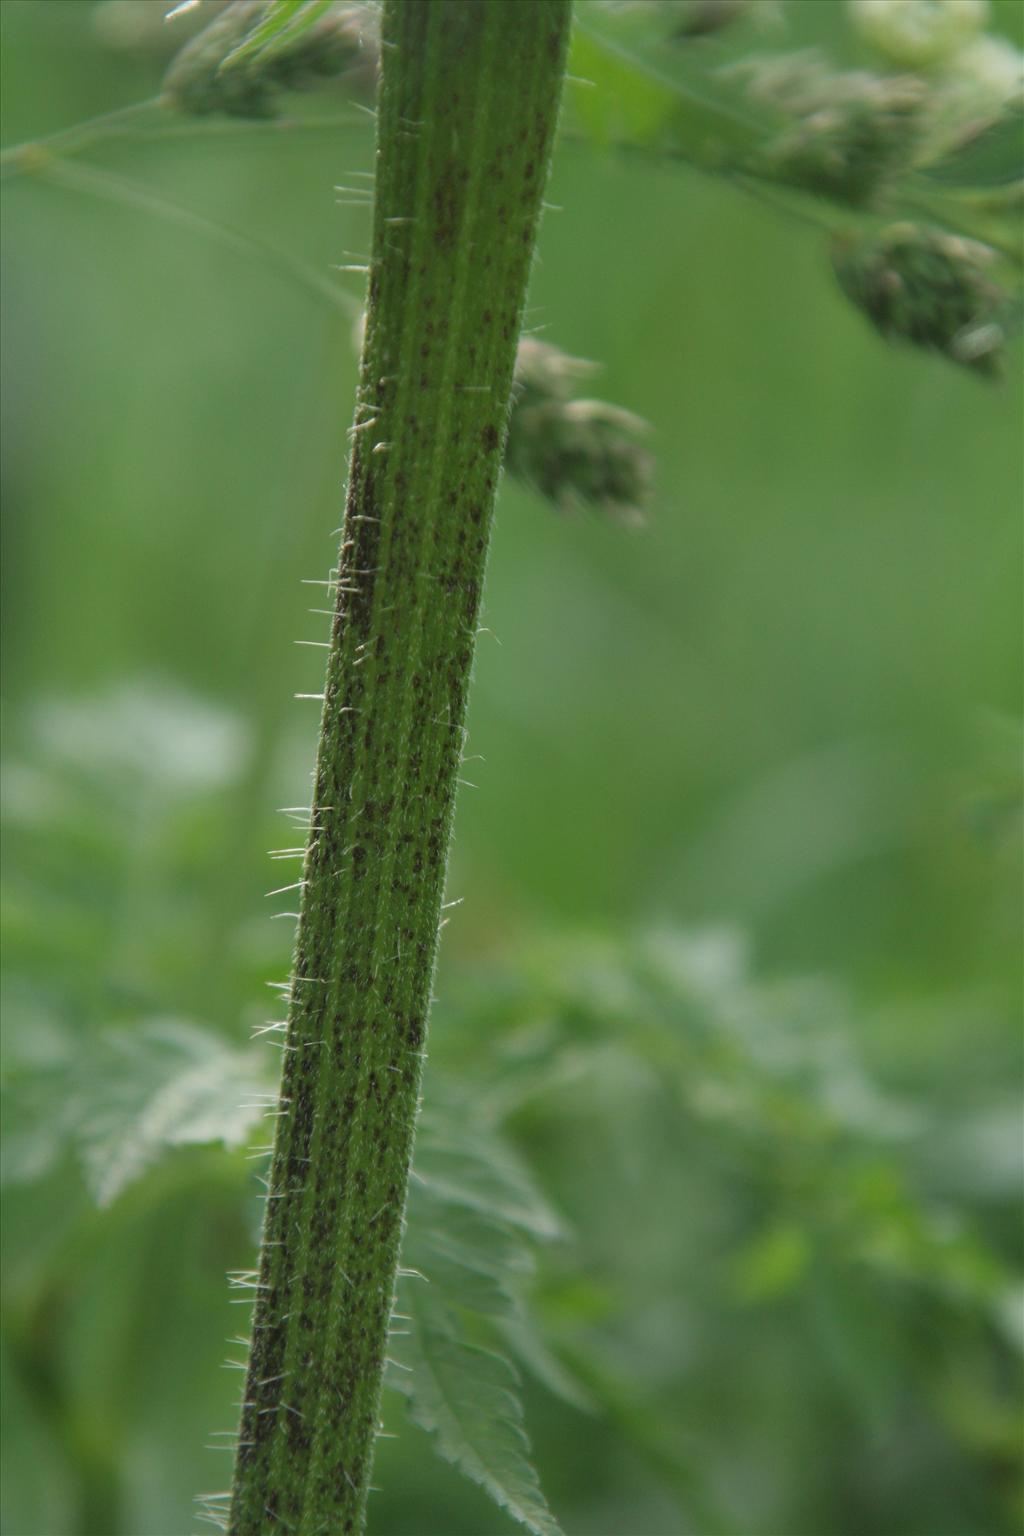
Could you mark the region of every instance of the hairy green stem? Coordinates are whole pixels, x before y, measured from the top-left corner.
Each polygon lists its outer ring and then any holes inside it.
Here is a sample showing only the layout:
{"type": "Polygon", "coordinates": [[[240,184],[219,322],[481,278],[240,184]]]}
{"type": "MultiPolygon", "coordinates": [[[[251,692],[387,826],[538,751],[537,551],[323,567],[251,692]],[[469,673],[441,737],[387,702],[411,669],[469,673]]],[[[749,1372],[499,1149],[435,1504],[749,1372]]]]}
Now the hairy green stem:
{"type": "Polygon", "coordinates": [[[524,298],[555,125],[569,26],[570,0],[389,0],[383,15],[376,198],[368,306],[322,723],[285,1045],[285,1058],[229,1525],[234,1536],[283,1531],[336,1536],[363,1528],[401,1234],[453,804],[488,537],[524,298]]]}

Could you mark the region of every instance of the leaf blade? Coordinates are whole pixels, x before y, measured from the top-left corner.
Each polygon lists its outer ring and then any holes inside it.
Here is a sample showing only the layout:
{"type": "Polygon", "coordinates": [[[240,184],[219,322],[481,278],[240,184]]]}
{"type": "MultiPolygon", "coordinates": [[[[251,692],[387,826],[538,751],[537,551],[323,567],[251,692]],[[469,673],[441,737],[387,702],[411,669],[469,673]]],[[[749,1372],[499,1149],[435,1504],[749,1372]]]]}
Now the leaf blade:
{"type": "Polygon", "coordinates": [[[468,1344],[457,1337],[442,1305],[425,1295],[422,1284],[403,1300],[413,1326],[401,1349],[408,1373],[392,1372],[388,1383],[404,1394],[412,1421],[433,1436],[439,1454],[487,1492],[494,1502],[535,1536],[563,1536],[545,1501],[536,1472],[528,1457],[529,1448],[514,1369],[505,1357],[495,1351],[468,1344]]]}

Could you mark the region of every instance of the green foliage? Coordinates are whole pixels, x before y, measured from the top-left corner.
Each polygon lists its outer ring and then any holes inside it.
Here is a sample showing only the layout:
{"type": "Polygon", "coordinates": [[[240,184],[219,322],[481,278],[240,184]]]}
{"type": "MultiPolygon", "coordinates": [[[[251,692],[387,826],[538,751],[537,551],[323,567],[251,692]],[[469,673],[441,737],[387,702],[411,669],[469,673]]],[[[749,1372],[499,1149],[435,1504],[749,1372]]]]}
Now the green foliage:
{"type": "Polygon", "coordinates": [[[848,1254],[921,1287],[960,1297],[999,1322],[1013,1276],[947,1212],[943,1213],[915,1192],[914,1162],[919,1148],[942,1135],[921,1111],[880,1090],[857,1060],[848,1008],[828,985],[817,982],[761,984],[749,976],[744,946],[734,934],[684,935],[658,932],[625,946],[599,941],[555,942],[523,962],[540,982],[521,989],[521,1009],[573,1021],[572,1032],[503,1031],[506,1060],[496,1071],[496,1092],[504,1114],[514,1113],[518,1091],[531,1095],[576,1074],[609,1071],[616,1060],[632,1061],[642,1080],[651,1071],[688,1120],[719,1133],[775,1198],[798,1193],[804,1220],[765,1210],[766,1223],[736,1260],[738,1282],[753,1300],[799,1288],[815,1244],[833,1244],[831,1263],[848,1254]]]}
{"type": "Polygon", "coordinates": [[[754,149],[763,129],[755,113],[745,109],[738,89],[712,78],[682,50],[666,51],[662,28],[666,13],[661,8],[615,11],[592,6],[579,8],[571,51],[566,113],[569,129],[583,133],[599,145],[630,147],[657,155],[683,158],[710,170],[726,171],[754,149]]]}
{"type": "MultiPolygon", "coordinates": [[[[747,1374],[771,1400],[780,1388],[764,1330],[769,1320],[797,1355],[785,1379],[789,1419],[814,1413],[822,1390],[846,1402],[858,1428],[842,1453],[851,1465],[906,1405],[954,1469],[967,1453],[986,1466],[1012,1465],[1020,1270],[991,1216],[1015,1191],[1016,1108],[990,1093],[968,1120],[876,1083],[858,1058],[852,1013],[834,987],[820,982],[762,982],[751,976],[744,946],[732,933],[684,935],[662,930],[629,942],[552,935],[466,981],[442,1011],[418,1135],[387,1381],[439,1452],[536,1532],[552,1530],[525,1444],[518,1368],[563,1396],[613,1427],[707,1530],[748,1529],[753,1512],[721,1487],[726,1447],[709,1444],[701,1422],[741,1348],[747,1374]],[[682,1308],[681,1318],[700,1318],[704,1344],[676,1385],[644,1343],[645,1323],[682,1308]],[[650,1179],[656,1199],[625,1242],[624,1212],[650,1179]],[[906,1330],[924,1315],[931,1319],[929,1349],[919,1350],[906,1330]],[[814,1366],[798,1320],[806,1314],[820,1359],[814,1366]],[[696,1437],[706,1469],[698,1474],[683,1451],[696,1437]],[[636,1397],[659,1405],[647,1417],[636,1397]]],[[[273,1052],[232,1045],[207,1028],[143,1021],[94,1038],[79,1051],[37,1030],[9,1070],[13,1114],[5,1115],[7,1177],[40,1192],[68,1181],[66,1153],[73,1151],[93,1199],[110,1207],[95,1241],[113,1243],[120,1223],[142,1243],[149,1209],[167,1204],[165,1163],[189,1144],[223,1144],[224,1174],[241,1215],[248,1168],[229,1149],[267,1139],[262,1113],[273,1098],[273,1052]]],[[[137,749],[160,738],[178,742],[174,772],[199,827],[229,765],[210,748],[237,736],[229,720],[172,696],[127,740],[120,709],[147,693],[127,688],[112,701],[40,709],[11,776],[22,820],[34,813],[34,864],[48,870],[72,823],[102,842],[117,866],[132,864],[131,818],[104,821],[95,790],[129,760],[131,792],[144,804],[165,803],[169,753],[137,749]],[[78,742],[85,763],[62,767],[55,743],[78,742]],[[49,794],[29,807],[19,786],[50,780],[49,794]]],[[[158,838],[147,853],[151,889],[168,893],[181,876],[178,840],[158,838]]],[[[730,1455],[751,1456],[762,1420],[734,1403],[730,1455]]],[[[148,926],[138,964],[151,989],[161,970],[159,922],[148,926]]],[[[23,990],[40,959],[20,940],[8,984],[23,990]]],[[[208,1180],[208,1165],[183,1163],[184,1180],[208,1180]]],[[[4,870],[18,890],[24,866],[17,857],[4,870]]],[[[678,1350],[674,1328],[662,1347],[678,1350]]]]}
{"type": "MultiPolygon", "coordinates": [[[[517,1367],[606,1418],[707,1529],[749,1528],[745,1504],[716,1490],[723,1466],[698,1425],[737,1347],[762,1392],[786,1391],[790,1413],[812,1412],[825,1382],[861,1424],[844,1453],[853,1459],[910,1400],[946,1455],[962,1436],[985,1465],[1011,1461],[1017,1372],[1005,1352],[1019,1350],[1019,1271],[983,1233],[985,1206],[964,1207],[963,1174],[988,1190],[1015,1137],[1016,1113],[1004,1120],[1003,1141],[975,1142],[944,1170],[935,1155],[971,1131],[874,1082],[858,1059],[850,1010],[834,988],[819,982],[762,982],[751,976],[743,943],[730,933],[687,935],[661,930],[630,942],[551,936],[482,974],[444,1009],[418,1133],[387,1379],[438,1451],[535,1533],[554,1532],[528,1456],[517,1367]],[[706,1342],[671,1397],[656,1354],[645,1361],[644,1323],[678,1309],[700,1321],[706,1342]],[[650,1236],[623,1241],[628,1182],[655,1179],[650,1236]],[[802,1361],[776,1383],[771,1353],[762,1361],[765,1322],[773,1317],[802,1361]],[[678,1414],[711,1460],[699,1476],[664,1428],[678,1414]],[[902,1330],[927,1314],[942,1345],[919,1352],[902,1330]],[[801,1354],[798,1320],[808,1308],[821,1362],[801,1354]],[[684,1265],[686,1298],[677,1293],[680,1255],[695,1244],[701,1263],[684,1265]],[[660,1404],[650,1421],[629,1398],[639,1391],[660,1404]],[[552,1184],[573,1225],[558,1214],[540,1181],[552,1184]]],[[[89,1072],[73,1060],[23,1067],[15,1087],[50,1155],[19,1160],[17,1174],[41,1188],[61,1166],[61,1143],[75,1150],[94,1199],[121,1210],[133,1184],[160,1190],[160,1162],[188,1143],[265,1139],[260,1110],[272,1100],[273,1061],[227,1045],[207,1029],[143,1025],[93,1049],[89,1072]]],[[[731,1454],[750,1455],[745,1437],[761,1430],[738,1410],[731,1454]]],[[[224,1168],[241,1202],[246,1165],[233,1159],[224,1168]]]]}
{"type": "Polygon", "coordinates": [[[524,1311],[522,1290],[532,1275],[536,1242],[561,1236],[562,1225],[507,1141],[479,1115],[474,1084],[446,1085],[443,1077],[432,1077],[426,1085],[426,1106],[419,1122],[396,1311],[389,1346],[388,1385],[407,1398],[411,1420],[432,1435],[439,1454],[487,1491],[496,1503],[537,1536],[558,1536],[558,1528],[544,1501],[523,1428],[518,1374],[506,1355],[510,1332],[527,1360],[543,1359],[545,1349],[524,1311]]]}
{"type": "MultiPolygon", "coordinates": [[[[1024,150],[1019,113],[1024,84],[1020,55],[1002,40],[975,37],[987,14],[982,4],[960,14],[957,0],[928,7],[871,0],[849,14],[878,43],[890,38],[893,54],[882,71],[836,70],[818,50],[764,52],[712,63],[676,46],[665,32],[666,8],[584,6],[574,46],[570,121],[597,143],[682,160],[762,189],[791,186],[820,201],[871,214],[922,210],[921,182],[928,186],[923,205],[937,226],[932,244],[950,248],[954,233],[992,242],[1019,265],[1024,233],[1021,222],[1024,150]],[[995,205],[978,196],[991,186],[1013,189],[995,205]],[[890,73],[894,61],[923,70],[921,74],[890,73]],[[942,189],[968,190],[974,197],[942,198],[942,189]],[[987,42],[999,57],[993,62],[983,51],[987,42]]],[[[986,344],[966,355],[954,338],[963,326],[973,337],[980,295],[954,305],[960,317],[952,326],[951,303],[947,265],[935,260],[916,262],[911,297],[877,326],[883,335],[903,336],[987,374],[1004,337],[1001,328],[985,329],[986,344]],[[905,315],[908,308],[932,317],[919,323],[905,315]]],[[[1008,315],[1014,303],[1012,291],[998,285],[983,307],[1008,315]]],[[[851,282],[848,266],[840,270],[843,290],[865,309],[864,284],[851,282]]]]}
{"type": "MultiPolygon", "coordinates": [[[[1020,1478],[1019,725],[998,716],[995,742],[978,740],[977,718],[1018,708],[1018,382],[990,392],[920,356],[883,354],[823,281],[813,246],[756,202],[687,170],[670,103],[683,79],[694,126],[708,96],[730,102],[736,151],[766,143],[773,124],[714,71],[761,45],[821,47],[836,69],[855,68],[840,6],[787,6],[788,33],[755,33],[761,0],[719,33],[673,41],[668,6],[623,6],[618,31],[575,94],[530,319],[607,364],[613,392],[652,420],[662,467],[649,536],[545,517],[506,480],[486,618],[504,643],[479,647],[472,746],[487,758],[464,799],[452,894],[470,897],[452,920],[439,994],[419,1158],[435,1189],[411,1188],[405,1289],[432,1312],[427,1351],[484,1378],[455,1395],[507,1409],[486,1454],[523,1457],[511,1371],[543,1482],[568,1532],[1016,1535],[1023,1511],[1020,1478]],[[727,916],[752,936],[753,968],[736,941],[692,932],[727,916]],[[596,153],[578,140],[588,100],[597,141],[624,154],[596,153]],[[821,968],[836,980],[795,986],[772,978],[821,968]]],[[[225,1463],[239,1376],[215,1367],[223,1338],[247,1331],[222,1277],[250,1262],[259,1216],[253,1165],[219,1141],[239,1133],[251,1035],[275,1015],[264,982],[287,971],[290,924],[265,920],[266,850],[286,842],[268,807],[307,801],[311,724],[290,693],[320,685],[288,642],[314,635],[300,578],[324,576],[341,464],[318,447],[350,413],[351,374],[322,352],[325,313],[278,279],[289,256],[313,268],[366,249],[362,215],[315,193],[371,158],[368,128],[298,100],[283,125],[175,121],[154,109],[59,141],[152,195],[131,212],[29,176],[9,186],[5,489],[13,582],[5,603],[5,1109],[4,1530],[12,1536],[161,1536],[190,1528],[194,1489],[225,1486],[225,1463]],[[287,260],[256,267],[154,215],[163,196],[252,230],[287,260]],[[150,1115],[157,1069],[189,1085],[193,1063],[232,1074],[215,1117],[150,1115]],[[102,1210],[87,1191],[85,1148],[106,1122],[105,1167],[138,1172],[102,1210]],[[154,1147],[174,1125],[207,1130],[210,1143],[154,1147]],[[64,1096],[93,1057],[105,1068],[68,1111],[64,1096]],[[173,690],[136,675],[155,659],[179,681],[173,690]]],[[[151,55],[105,52],[86,5],[49,27],[46,7],[5,5],[4,110],[12,139],[81,118],[160,89],[151,55]]],[[[912,179],[913,218],[1020,249],[1015,118],[964,136],[965,75],[928,71],[945,104],[912,179]]],[[[506,1529],[505,1515],[434,1456],[441,1437],[405,1431],[399,1392],[389,1391],[374,1528],[462,1536],[506,1529]]],[[[787,191],[786,207],[821,220],[827,205],[787,191]]],[[[478,1468],[474,1420],[454,1452],[478,1468]]],[[[588,6],[581,35],[612,36],[588,6]]],[[[427,1376],[421,1416],[442,1419],[427,1376]]],[[[505,1480],[530,1498],[522,1459],[505,1480]]]]}
{"type": "Polygon", "coordinates": [[[53,1166],[65,1140],[78,1147],[89,1192],[100,1207],[108,1205],[172,1147],[220,1142],[229,1149],[247,1142],[255,1119],[273,1103],[273,1093],[254,1065],[252,1053],[235,1050],[197,1026],[174,1020],[141,1020],[133,1029],[106,1036],[77,1058],[67,1059],[41,1092],[43,1084],[24,1085],[15,1102],[15,1113],[33,1105],[32,1132],[16,1138],[14,1156],[5,1163],[7,1178],[39,1177],[53,1166]],[[260,1103],[240,1102],[238,1096],[259,1095],[260,1103]]]}
{"type": "Polygon", "coordinates": [[[1011,105],[993,120],[986,122],[957,142],[944,157],[923,168],[929,178],[946,184],[968,188],[1019,186],[1021,179],[1021,145],[1024,134],[1024,107],[1011,105]]]}
{"type": "Polygon", "coordinates": [[[440,1454],[486,1490],[500,1507],[536,1536],[558,1536],[559,1529],[545,1505],[535,1473],[526,1458],[516,1377],[503,1357],[474,1345],[467,1345],[454,1334],[448,1315],[431,1300],[418,1297],[405,1301],[412,1326],[400,1362],[410,1371],[410,1412],[415,1423],[435,1436],[440,1454]]]}
{"type": "Polygon", "coordinates": [[[262,57],[268,59],[287,51],[289,43],[306,35],[328,8],[329,0],[272,0],[271,5],[264,4],[262,17],[254,24],[252,17],[248,18],[250,30],[243,40],[224,57],[219,67],[225,72],[262,57]]]}
{"type": "MultiPolygon", "coordinates": [[[[875,50],[877,69],[837,69],[820,49],[738,54],[731,41],[750,47],[749,18],[777,23],[781,14],[765,0],[755,9],[738,0],[680,0],[679,5],[580,0],[563,129],[601,146],[693,165],[755,192],[787,201],[792,193],[864,216],[863,238],[873,235],[875,217],[927,218],[940,240],[960,235],[991,246],[1019,269],[1024,241],[1024,163],[1020,113],[1024,92],[1024,56],[1006,39],[983,31],[989,10],[983,0],[869,0],[843,8],[855,40],[875,50]]],[[[253,119],[275,115],[277,93],[343,75],[349,96],[367,97],[377,67],[377,19],[373,6],[330,4],[322,0],[234,0],[182,49],[168,71],[162,100],[189,114],[225,113],[253,119]]],[[[579,467],[582,499],[601,499],[609,474],[592,472],[595,461],[611,471],[611,501],[629,504],[637,453],[627,446],[626,417],[615,413],[578,426],[568,463],[579,467]]],[[[160,212],[159,200],[82,168],[74,169],[29,145],[5,153],[6,168],[46,175],[101,196],[116,196],[160,212]]],[[[545,426],[541,457],[557,494],[566,470],[545,426]]],[[[1019,273],[1001,274],[998,306],[1005,316],[1019,306],[1019,273]]],[[[291,274],[335,302],[330,286],[298,262],[291,274]]],[[[922,303],[934,310],[948,307],[941,274],[934,292],[922,292],[922,303]]],[[[167,204],[163,214],[188,219],[188,212],[167,204]]],[[[924,344],[961,362],[954,348],[924,344]]],[[[192,216],[192,223],[213,232],[213,222],[192,216]]],[[[823,223],[820,210],[797,212],[823,223]]],[[[972,359],[976,374],[994,371],[972,359]]],[[[219,230],[237,245],[237,232],[219,230]]]]}
{"type": "MultiPolygon", "coordinates": [[[[934,1153],[952,1133],[947,1119],[878,1086],[857,1059],[855,1021],[836,990],[820,983],[764,983],[749,976],[742,945],[730,934],[691,936],[663,932],[626,945],[597,940],[551,941],[523,957],[501,987],[492,972],[466,1011],[466,1037],[499,1041],[492,1099],[529,1146],[540,1142],[570,1217],[583,1210],[585,1272],[601,1274],[608,1289],[593,1308],[554,1300],[582,1291],[585,1275],[565,1275],[551,1297],[561,1348],[599,1368],[588,1384],[607,1413],[615,1412],[616,1391],[599,1367],[610,1359],[645,1357],[645,1315],[662,1320],[679,1308],[701,1339],[669,1363],[654,1353],[647,1366],[660,1425],[628,1409],[619,1422],[640,1453],[658,1466],[660,1429],[678,1412],[704,1453],[704,1477],[682,1502],[707,1530],[766,1519],[727,1488],[729,1456],[755,1457],[766,1415],[781,1414],[798,1442],[808,1432],[819,1392],[835,1393],[848,1405],[850,1440],[833,1446],[830,1478],[851,1476],[873,1440],[892,1431],[912,1398],[914,1420],[940,1443],[964,1430],[955,1408],[958,1381],[986,1399],[974,1409],[992,1433],[975,1447],[993,1469],[1007,1467],[1021,1371],[1015,1327],[1019,1259],[1008,1263],[935,1174],[934,1153]],[[739,1370],[761,1403],[751,1420],[732,1397],[729,1449],[713,1450],[701,1425],[722,1379],[739,1370]],[[654,1209],[636,1225],[627,1213],[630,1195],[651,1183],[654,1209]],[[929,1350],[917,1350],[904,1330],[928,1317],[929,1350]],[[789,1367],[780,1379],[778,1357],[762,1331],[771,1323],[789,1367]],[[594,1136],[613,1149],[594,1156],[594,1136]]],[[[785,1516],[796,1529],[819,1529],[823,1520],[816,1481],[795,1469],[804,1501],[785,1516]]],[[[997,1160],[1009,1153],[1009,1124],[1001,1140],[997,1160]]],[[[859,1518],[874,1529],[869,1496],[859,1518]]],[[[1013,1491],[1003,1517],[1012,1523],[1013,1491]]]]}
{"type": "MultiPolygon", "coordinates": [[[[552,1536],[558,1529],[543,1502],[524,1432],[517,1374],[506,1355],[509,1333],[529,1363],[544,1362],[544,1347],[526,1318],[523,1292],[533,1272],[535,1247],[562,1236],[562,1225],[519,1157],[489,1118],[474,1110],[474,1088],[443,1078],[430,1084],[429,1107],[421,1118],[403,1249],[403,1272],[391,1338],[388,1384],[406,1397],[413,1422],[436,1435],[437,1450],[539,1536],[552,1536]]],[[[9,1184],[32,1184],[54,1174],[68,1151],[77,1155],[88,1192],[100,1208],[110,1205],[178,1147],[219,1143],[229,1150],[266,1133],[264,1117],[273,1111],[277,1090],[266,1050],[232,1048],[208,1029],[166,1020],[140,1022],[55,1063],[24,1065],[14,1078],[13,1115],[5,1115],[4,1172],[9,1184]]]]}

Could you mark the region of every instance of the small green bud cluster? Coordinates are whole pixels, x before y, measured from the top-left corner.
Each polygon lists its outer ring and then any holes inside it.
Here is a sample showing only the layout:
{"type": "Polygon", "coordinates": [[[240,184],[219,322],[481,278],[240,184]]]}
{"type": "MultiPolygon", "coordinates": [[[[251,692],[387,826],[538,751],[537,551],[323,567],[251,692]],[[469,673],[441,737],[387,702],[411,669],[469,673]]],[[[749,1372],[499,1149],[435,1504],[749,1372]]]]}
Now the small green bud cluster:
{"type": "Polygon", "coordinates": [[[598,400],[575,397],[578,381],[595,371],[592,364],[569,356],[552,345],[525,337],[518,348],[505,463],[508,471],[531,485],[564,511],[590,505],[625,521],[640,521],[651,492],[652,457],[638,440],[647,430],[646,423],[632,413],[598,400]]]}
{"type": "Polygon", "coordinates": [[[790,120],[757,157],[756,172],[859,208],[873,204],[887,183],[910,166],[918,141],[928,91],[923,82],[909,75],[877,75],[867,71],[832,72],[817,52],[810,52],[748,62],[742,67],[749,79],[748,92],[754,100],[785,112],[790,120]]]}
{"type": "Polygon", "coordinates": [[[981,243],[909,223],[898,223],[871,237],[836,235],[832,255],[837,278],[845,293],[886,339],[900,339],[937,352],[981,374],[993,377],[998,371],[1000,352],[1005,339],[1006,294],[988,275],[996,253],[981,243]]]}
{"type": "Polygon", "coordinates": [[[266,0],[234,0],[205,29],[189,41],[172,62],[164,81],[166,96],[182,111],[199,115],[221,112],[238,117],[264,119],[276,115],[275,95],[282,89],[301,89],[318,80],[352,73],[356,87],[371,85],[377,68],[373,10],[365,4],[332,6],[308,26],[296,27],[292,38],[284,31],[271,46],[234,60],[230,57],[252,33],[267,11],[266,0]]]}
{"type": "Polygon", "coordinates": [[[992,15],[988,0],[848,0],[847,14],[857,36],[873,50],[884,67],[910,69],[927,80],[929,95],[924,161],[940,157],[1024,100],[1024,54],[1007,38],[984,31],[992,15]]]}
{"type": "Polygon", "coordinates": [[[928,70],[944,64],[980,34],[989,18],[988,0],[849,0],[848,11],[852,24],[861,37],[891,64],[903,69],[928,70]]]}
{"type": "Polygon", "coordinates": [[[1008,38],[984,31],[992,15],[988,0],[879,0],[847,0],[847,14],[857,36],[873,50],[884,68],[910,68],[927,81],[928,110],[921,161],[939,159],[978,134],[984,126],[1024,103],[1024,55],[1008,38]]]}
{"type": "Polygon", "coordinates": [[[930,158],[939,158],[976,138],[986,125],[995,123],[1007,112],[1019,111],[1024,102],[1024,55],[1008,39],[985,34],[975,39],[942,65],[942,70],[930,77],[932,129],[930,158]]]}
{"type": "Polygon", "coordinates": [[[971,111],[975,121],[994,118],[1002,111],[1024,100],[1024,54],[1007,38],[985,34],[975,40],[952,59],[944,72],[942,83],[945,92],[971,111]]]}

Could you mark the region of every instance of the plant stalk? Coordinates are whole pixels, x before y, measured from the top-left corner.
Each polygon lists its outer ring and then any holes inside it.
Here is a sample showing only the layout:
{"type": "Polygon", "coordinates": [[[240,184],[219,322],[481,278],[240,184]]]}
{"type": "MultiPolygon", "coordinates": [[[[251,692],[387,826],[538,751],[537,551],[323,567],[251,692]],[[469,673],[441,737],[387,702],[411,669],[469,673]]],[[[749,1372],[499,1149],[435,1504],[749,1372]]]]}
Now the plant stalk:
{"type": "Polygon", "coordinates": [[[362,1532],[396,1277],[453,806],[491,516],[503,451],[515,354],[564,71],[571,0],[389,0],[383,11],[375,209],[367,321],[352,439],[348,492],[284,1053],[284,1063],[229,1523],[231,1536],[339,1536],[362,1532]]]}

